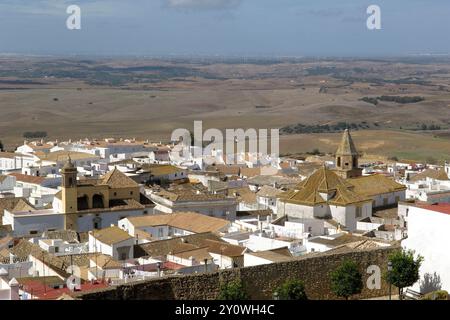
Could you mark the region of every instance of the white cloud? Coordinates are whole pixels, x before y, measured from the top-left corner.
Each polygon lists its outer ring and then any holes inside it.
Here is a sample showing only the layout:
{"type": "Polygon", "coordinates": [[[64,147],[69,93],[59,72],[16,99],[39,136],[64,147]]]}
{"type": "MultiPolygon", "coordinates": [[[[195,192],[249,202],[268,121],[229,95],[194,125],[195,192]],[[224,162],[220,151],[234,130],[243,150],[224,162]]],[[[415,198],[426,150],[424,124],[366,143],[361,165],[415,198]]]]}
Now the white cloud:
{"type": "Polygon", "coordinates": [[[211,10],[230,9],[238,7],[241,4],[242,0],[166,0],[167,5],[172,8],[183,9],[206,9],[211,10]]]}

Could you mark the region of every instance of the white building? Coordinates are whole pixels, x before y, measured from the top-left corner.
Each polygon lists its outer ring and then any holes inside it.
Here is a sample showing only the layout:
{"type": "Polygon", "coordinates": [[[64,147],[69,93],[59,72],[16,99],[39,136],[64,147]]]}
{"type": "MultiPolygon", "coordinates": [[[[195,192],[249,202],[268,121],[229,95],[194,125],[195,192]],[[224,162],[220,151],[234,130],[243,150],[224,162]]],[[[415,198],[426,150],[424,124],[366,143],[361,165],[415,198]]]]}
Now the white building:
{"type": "Polygon", "coordinates": [[[36,156],[17,153],[0,152],[0,173],[3,172],[5,173],[20,170],[27,167],[33,166],[38,159],[36,156]]]}
{"type": "Polygon", "coordinates": [[[230,225],[230,221],[214,217],[206,216],[202,214],[191,212],[177,212],[179,213],[150,215],[139,217],[130,217],[120,220],[118,224],[120,228],[124,230],[134,237],[139,237],[139,231],[142,231],[150,235],[153,239],[158,240],[198,233],[210,232],[219,233],[226,233],[230,225]]]}
{"type": "Polygon", "coordinates": [[[243,244],[250,250],[255,252],[260,251],[264,251],[283,248],[287,247],[292,254],[293,255],[299,255],[306,250],[302,245],[302,240],[285,238],[275,238],[269,237],[263,233],[254,234],[250,235],[248,240],[243,244]]]}
{"type": "Polygon", "coordinates": [[[248,252],[244,253],[244,265],[245,267],[269,264],[277,262],[283,262],[292,260],[293,257],[287,247],[282,248],[270,250],[254,252],[248,252]]]}
{"type": "Polygon", "coordinates": [[[277,196],[280,195],[283,191],[274,187],[268,186],[263,186],[256,194],[257,202],[262,208],[267,209],[271,209],[276,215],[277,213],[277,196]]]}
{"type": "Polygon", "coordinates": [[[405,214],[407,218],[408,232],[408,238],[402,242],[402,247],[413,250],[424,258],[420,271],[420,281],[415,284],[412,289],[419,292],[424,293],[440,289],[450,291],[450,255],[448,252],[448,245],[450,242],[450,235],[449,231],[450,225],[450,204],[446,203],[434,204],[436,205],[424,204],[411,204],[405,206],[405,214]]]}
{"type": "Polygon", "coordinates": [[[14,237],[33,236],[37,236],[46,231],[51,231],[64,229],[64,214],[56,212],[51,209],[47,209],[43,210],[33,210],[13,212],[4,209],[4,215],[2,221],[4,225],[11,225],[14,237]]]}
{"type": "Polygon", "coordinates": [[[0,300],[20,300],[19,289],[19,284],[15,278],[14,278],[10,280],[8,278],[8,272],[4,269],[0,269],[0,300]]]}
{"type": "Polygon", "coordinates": [[[170,213],[185,211],[183,212],[195,212],[232,221],[235,219],[237,202],[235,198],[229,197],[219,194],[210,194],[187,192],[168,191],[161,189],[160,191],[154,192],[149,191],[149,197],[156,205],[155,212],[170,213]]]}
{"type": "Polygon", "coordinates": [[[90,232],[89,235],[89,252],[97,252],[113,257],[113,259],[121,261],[130,259],[134,257],[134,247],[135,241],[134,237],[130,236],[127,232],[115,226],[107,228],[90,232]]]}
{"type": "Polygon", "coordinates": [[[12,192],[14,189],[16,181],[15,177],[6,175],[0,175],[0,193],[8,192],[12,192]]]}
{"type": "Polygon", "coordinates": [[[445,171],[443,170],[427,169],[407,180],[401,182],[407,186],[406,195],[406,199],[415,199],[417,200],[431,203],[436,202],[450,202],[450,181],[445,171]]]}

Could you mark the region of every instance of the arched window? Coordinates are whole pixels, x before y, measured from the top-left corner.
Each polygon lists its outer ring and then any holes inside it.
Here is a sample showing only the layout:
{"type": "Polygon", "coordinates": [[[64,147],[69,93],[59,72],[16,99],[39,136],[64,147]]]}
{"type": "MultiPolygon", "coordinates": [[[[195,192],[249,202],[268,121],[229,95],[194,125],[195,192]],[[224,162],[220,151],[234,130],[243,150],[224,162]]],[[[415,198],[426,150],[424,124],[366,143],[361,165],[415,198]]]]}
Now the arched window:
{"type": "Polygon", "coordinates": [[[85,210],[89,209],[89,204],[88,197],[89,196],[85,195],[81,197],[78,197],[77,202],[78,211],[79,210],[85,210]]]}
{"type": "Polygon", "coordinates": [[[104,200],[103,195],[97,194],[95,196],[94,194],[92,201],[93,199],[93,208],[104,208],[104,200]]]}

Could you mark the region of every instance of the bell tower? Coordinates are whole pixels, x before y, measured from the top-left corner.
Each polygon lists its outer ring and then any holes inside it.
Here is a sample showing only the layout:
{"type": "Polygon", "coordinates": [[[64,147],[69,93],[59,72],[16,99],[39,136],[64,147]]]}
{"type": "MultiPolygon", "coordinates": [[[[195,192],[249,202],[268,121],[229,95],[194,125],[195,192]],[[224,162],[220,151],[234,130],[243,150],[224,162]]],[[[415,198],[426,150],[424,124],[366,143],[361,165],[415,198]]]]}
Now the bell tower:
{"type": "Polygon", "coordinates": [[[77,204],[77,170],[71,160],[70,155],[67,162],[64,166],[61,171],[62,177],[62,213],[75,213],[78,211],[77,204]]]}
{"type": "Polygon", "coordinates": [[[336,156],[335,160],[336,164],[335,173],[344,179],[358,177],[362,175],[362,169],[358,168],[358,164],[359,156],[354,144],[352,138],[348,129],[346,129],[343,134],[340,144],[336,152],[336,156]]]}

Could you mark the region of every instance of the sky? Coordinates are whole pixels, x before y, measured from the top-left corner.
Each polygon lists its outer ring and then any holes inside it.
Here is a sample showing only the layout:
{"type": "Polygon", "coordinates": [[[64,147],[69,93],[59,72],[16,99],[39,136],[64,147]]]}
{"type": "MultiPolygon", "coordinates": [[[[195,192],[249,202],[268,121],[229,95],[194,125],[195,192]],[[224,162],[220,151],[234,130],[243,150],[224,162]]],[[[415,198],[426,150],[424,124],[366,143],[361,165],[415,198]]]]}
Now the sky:
{"type": "Polygon", "coordinates": [[[251,56],[400,56],[420,54],[450,54],[450,0],[197,0],[0,0],[0,53],[76,55],[131,55],[154,56],[166,55],[251,56]],[[69,5],[78,5],[81,9],[81,30],[68,30],[66,26],[67,15],[66,10],[69,5]],[[369,15],[366,11],[369,5],[378,5],[381,10],[381,30],[369,30],[365,24],[369,15]]]}

